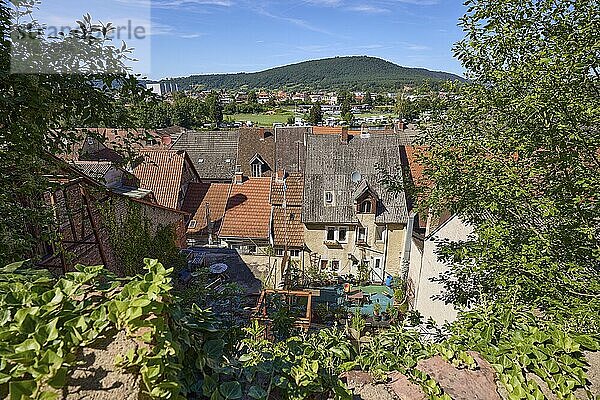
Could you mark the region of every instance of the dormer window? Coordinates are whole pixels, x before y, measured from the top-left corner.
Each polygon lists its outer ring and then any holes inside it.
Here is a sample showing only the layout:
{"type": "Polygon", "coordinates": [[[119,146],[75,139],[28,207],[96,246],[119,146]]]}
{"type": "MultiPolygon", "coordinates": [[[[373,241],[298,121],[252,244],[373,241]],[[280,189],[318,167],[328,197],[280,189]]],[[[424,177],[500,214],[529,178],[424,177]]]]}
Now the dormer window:
{"type": "Polygon", "coordinates": [[[333,192],[329,191],[326,191],[324,194],[324,200],[326,205],[333,205],[334,198],[333,196],[333,192]]]}
{"type": "Polygon", "coordinates": [[[372,204],[371,200],[364,200],[360,205],[360,212],[365,214],[373,212],[372,211],[372,204]]]}
{"type": "Polygon", "coordinates": [[[262,165],[259,163],[254,163],[256,164],[252,164],[252,176],[255,177],[261,177],[262,175],[262,165]]]}
{"type": "Polygon", "coordinates": [[[264,161],[260,155],[256,154],[250,162],[251,171],[253,177],[262,177],[265,170],[266,163],[264,161]]]}

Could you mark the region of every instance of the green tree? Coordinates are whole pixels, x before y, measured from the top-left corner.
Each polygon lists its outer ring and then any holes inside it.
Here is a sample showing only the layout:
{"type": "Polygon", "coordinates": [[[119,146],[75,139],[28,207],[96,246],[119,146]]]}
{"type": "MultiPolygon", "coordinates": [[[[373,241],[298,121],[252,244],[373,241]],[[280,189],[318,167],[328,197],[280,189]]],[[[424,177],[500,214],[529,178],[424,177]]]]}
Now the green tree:
{"type": "Polygon", "coordinates": [[[372,106],[373,104],[373,99],[371,94],[368,90],[363,100],[363,104],[364,104],[372,106]]]}
{"type": "MultiPolygon", "coordinates": [[[[0,266],[35,255],[34,249],[40,238],[48,238],[48,226],[52,224],[51,212],[44,206],[43,193],[50,185],[44,175],[45,151],[58,155],[72,152],[75,144],[83,140],[85,135],[92,135],[102,142],[107,139],[95,133],[83,133],[74,129],[81,126],[114,127],[131,127],[136,123],[127,108],[128,101],[151,101],[150,92],[140,87],[136,78],[125,73],[98,73],[97,65],[123,66],[129,54],[112,45],[109,38],[113,29],[98,32],[89,15],[81,19],[87,33],[73,32],[52,41],[45,40],[43,35],[33,34],[41,28],[41,24],[30,18],[33,5],[29,2],[17,4],[0,1],[0,70],[0,171],[0,231],[0,266]],[[73,60],[65,50],[72,47],[88,50],[87,54],[78,53],[79,63],[88,63],[83,74],[23,74],[11,73],[11,65],[47,69],[50,65],[45,63],[47,54],[61,54],[65,57],[53,60],[51,66],[60,72],[73,67],[73,60]],[[29,37],[43,50],[41,58],[29,57],[27,53],[21,54],[21,64],[16,57],[10,58],[12,49],[18,49],[9,33],[18,31],[29,37]],[[17,21],[22,20],[26,22],[14,26],[11,22],[11,12],[17,21]]],[[[126,143],[124,152],[133,155],[133,148],[126,143]]]]}
{"type": "Polygon", "coordinates": [[[250,104],[258,104],[258,97],[256,91],[253,90],[248,93],[247,103],[250,104]]]}
{"type": "Polygon", "coordinates": [[[351,124],[354,118],[354,116],[352,112],[352,107],[348,101],[344,101],[342,104],[341,109],[341,116],[344,121],[349,124],[351,124]]]}
{"type": "Polygon", "coordinates": [[[467,36],[455,46],[455,54],[467,70],[469,84],[448,86],[447,94],[425,128],[428,150],[425,159],[427,176],[433,184],[427,188],[426,202],[421,207],[439,212],[450,211],[474,226],[476,237],[465,242],[448,244],[441,255],[451,266],[450,272],[440,278],[446,287],[446,299],[460,305],[473,305],[489,300],[509,304],[523,304],[539,310],[545,318],[553,318],[573,330],[599,332],[600,286],[600,214],[597,207],[600,197],[600,128],[600,35],[599,5],[595,0],[553,2],[549,1],[468,0],[469,11],[460,22],[467,36]]]}
{"type": "Polygon", "coordinates": [[[321,106],[322,105],[318,102],[311,107],[308,118],[308,122],[312,125],[317,125],[323,121],[323,112],[321,106]]]}
{"type": "Polygon", "coordinates": [[[207,109],[207,115],[210,121],[218,125],[223,122],[223,108],[221,104],[219,96],[217,92],[213,91],[207,97],[205,101],[206,111],[207,109]]]}
{"type": "Polygon", "coordinates": [[[295,125],[295,117],[293,116],[289,116],[287,120],[287,125],[291,126],[295,125]]]}
{"type": "Polygon", "coordinates": [[[176,93],[173,98],[173,102],[169,105],[170,118],[173,124],[188,128],[193,128],[202,126],[206,119],[211,119],[208,115],[209,111],[207,106],[201,101],[196,98],[187,96],[187,95],[180,93],[176,93]]]}

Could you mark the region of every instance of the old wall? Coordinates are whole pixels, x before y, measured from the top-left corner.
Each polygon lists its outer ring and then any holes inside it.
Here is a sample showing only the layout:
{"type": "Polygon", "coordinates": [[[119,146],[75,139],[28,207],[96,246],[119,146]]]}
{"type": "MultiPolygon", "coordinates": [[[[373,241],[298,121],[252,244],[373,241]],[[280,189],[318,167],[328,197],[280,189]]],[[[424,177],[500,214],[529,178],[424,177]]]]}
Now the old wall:
{"type": "Polygon", "coordinates": [[[438,252],[440,244],[443,240],[459,241],[464,240],[472,233],[472,228],[463,223],[458,217],[452,217],[425,240],[421,264],[417,260],[411,261],[411,269],[410,276],[414,277],[415,287],[415,299],[414,306],[427,320],[430,316],[439,324],[456,321],[458,310],[451,304],[445,304],[444,301],[434,298],[443,292],[443,287],[441,283],[433,282],[432,279],[441,277],[439,276],[448,270],[448,266],[438,260],[438,252]]]}

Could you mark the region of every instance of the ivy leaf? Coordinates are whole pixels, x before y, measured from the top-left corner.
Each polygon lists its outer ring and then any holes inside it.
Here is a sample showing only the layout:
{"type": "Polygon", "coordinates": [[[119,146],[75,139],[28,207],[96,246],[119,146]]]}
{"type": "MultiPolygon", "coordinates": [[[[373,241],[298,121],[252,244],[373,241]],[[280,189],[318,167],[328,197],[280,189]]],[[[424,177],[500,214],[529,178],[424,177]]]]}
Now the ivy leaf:
{"type": "Polygon", "coordinates": [[[34,391],[36,390],[37,386],[34,380],[26,380],[24,381],[14,381],[9,383],[10,400],[22,400],[22,398],[30,398],[34,391]]]}
{"type": "Polygon", "coordinates": [[[239,382],[226,382],[221,384],[219,390],[225,400],[234,400],[242,398],[242,391],[241,386],[239,382]]]}
{"type": "Polygon", "coordinates": [[[67,377],[67,368],[65,367],[61,367],[57,372],[53,378],[48,382],[49,385],[56,389],[60,389],[66,385],[67,377]]]}
{"type": "Polygon", "coordinates": [[[248,396],[254,399],[260,400],[265,399],[266,399],[267,395],[267,392],[262,388],[258,386],[253,386],[249,389],[248,394],[248,396]]]}

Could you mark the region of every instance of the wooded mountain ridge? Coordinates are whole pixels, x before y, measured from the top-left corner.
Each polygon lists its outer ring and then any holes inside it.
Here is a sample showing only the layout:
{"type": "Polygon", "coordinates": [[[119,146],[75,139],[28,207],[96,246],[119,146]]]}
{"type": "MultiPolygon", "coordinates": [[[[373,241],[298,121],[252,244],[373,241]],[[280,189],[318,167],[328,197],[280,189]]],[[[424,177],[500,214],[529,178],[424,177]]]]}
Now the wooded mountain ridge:
{"type": "Polygon", "coordinates": [[[204,89],[236,89],[240,88],[255,89],[274,89],[301,90],[305,89],[340,90],[387,90],[394,91],[410,84],[420,84],[426,81],[439,82],[450,80],[464,80],[464,78],[447,72],[433,71],[421,68],[410,68],[401,66],[379,58],[364,56],[348,56],[306,61],[294,64],[269,69],[262,72],[225,74],[194,75],[163,80],[176,83],[182,91],[197,85],[204,89]]]}

